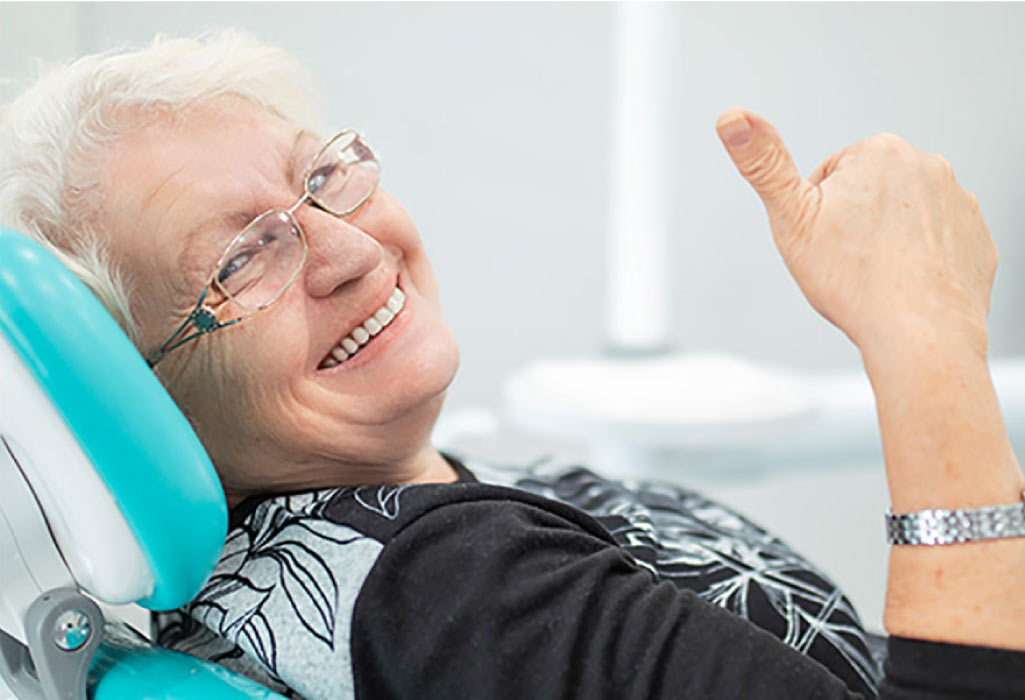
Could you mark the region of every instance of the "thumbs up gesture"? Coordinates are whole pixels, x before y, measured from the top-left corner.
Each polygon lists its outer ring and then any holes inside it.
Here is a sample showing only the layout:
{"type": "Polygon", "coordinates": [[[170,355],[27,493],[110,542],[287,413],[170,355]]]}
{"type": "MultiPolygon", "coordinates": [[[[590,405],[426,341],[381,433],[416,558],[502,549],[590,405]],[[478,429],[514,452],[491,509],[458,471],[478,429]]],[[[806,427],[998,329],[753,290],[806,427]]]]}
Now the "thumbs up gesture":
{"type": "Polygon", "coordinates": [[[933,342],[964,342],[986,357],[986,321],[998,253],[974,196],[959,187],[949,163],[939,155],[922,153],[894,134],[880,134],[829,156],[807,179],[801,177],[777,130],[763,118],[744,110],[729,110],[720,116],[716,129],[740,173],[753,187],[766,208],[774,240],[789,270],[813,308],[845,332],[862,351],[892,348],[912,339],[933,342]]]}

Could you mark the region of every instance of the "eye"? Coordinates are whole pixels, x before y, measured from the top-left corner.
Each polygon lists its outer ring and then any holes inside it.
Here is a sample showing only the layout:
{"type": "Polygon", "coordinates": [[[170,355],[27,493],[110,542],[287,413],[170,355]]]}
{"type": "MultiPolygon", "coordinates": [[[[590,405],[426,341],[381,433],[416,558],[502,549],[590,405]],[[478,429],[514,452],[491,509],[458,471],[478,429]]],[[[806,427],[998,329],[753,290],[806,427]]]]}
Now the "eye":
{"type": "Polygon", "coordinates": [[[254,252],[248,251],[242,251],[234,255],[224,263],[218,272],[218,281],[223,284],[233,275],[237,273],[245,267],[253,257],[254,252]]]}
{"type": "Polygon", "coordinates": [[[217,279],[223,286],[232,278],[238,279],[247,277],[241,273],[251,266],[252,261],[269,248],[277,241],[278,235],[271,230],[265,230],[251,240],[246,240],[242,245],[234,247],[227,258],[218,271],[217,279]]]}
{"type": "Polygon", "coordinates": [[[311,172],[307,180],[307,186],[309,193],[313,194],[324,186],[324,184],[338,172],[340,168],[339,164],[335,163],[331,163],[319,167],[311,172]]]}

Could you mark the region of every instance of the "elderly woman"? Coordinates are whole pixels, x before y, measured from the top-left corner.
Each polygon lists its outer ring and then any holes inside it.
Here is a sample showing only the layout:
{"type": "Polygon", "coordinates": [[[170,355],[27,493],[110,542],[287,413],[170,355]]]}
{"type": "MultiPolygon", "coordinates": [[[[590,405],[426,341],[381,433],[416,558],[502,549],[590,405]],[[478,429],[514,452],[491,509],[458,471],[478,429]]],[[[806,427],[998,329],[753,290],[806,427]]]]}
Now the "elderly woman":
{"type": "MultiPolygon", "coordinates": [[[[651,484],[631,491],[579,468],[503,471],[462,463],[431,446],[431,430],[458,364],[457,344],[441,318],[436,282],[416,228],[401,206],[378,184],[379,163],[362,136],[348,130],[322,139],[308,117],[291,58],[233,33],[207,43],[162,40],[139,52],[87,57],[44,78],[6,110],[0,130],[0,220],[48,245],[89,285],[126,330],[193,425],[218,470],[232,513],[226,549],[214,576],[187,609],[158,616],[161,642],[214,659],[295,697],[857,698],[875,696],[879,672],[850,603],[812,566],[751,523],[689,492],[651,484]]],[[[895,518],[886,612],[890,654],[880,692],[888,698],[1025,696],[1025,537],[1012,518],[1021,514],[1023,478],[1005,433],[986,365],[988,299],[997,256],[975,199],[958,186],[946,162],[886,134],[846,148],[802,180],[774,128],[748,111],[731,111],[719,118],[718,131],[734,163],[764,201],[777,245],[809,302],[858,345],[876,394],[895,518]],[[1002,539],[972,526],[987,505],[1009,515],[1002,539]],[[964,508],[961,518],[925,528],[922,510],[964,508]]]]}

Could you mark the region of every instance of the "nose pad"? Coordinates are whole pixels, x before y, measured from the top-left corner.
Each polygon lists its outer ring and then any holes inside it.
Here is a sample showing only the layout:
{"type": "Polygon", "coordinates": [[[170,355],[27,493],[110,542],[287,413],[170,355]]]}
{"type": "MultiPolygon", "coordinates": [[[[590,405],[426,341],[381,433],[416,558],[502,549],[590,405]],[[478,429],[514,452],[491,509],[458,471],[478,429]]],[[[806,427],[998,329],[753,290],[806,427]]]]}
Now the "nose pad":
{"type": "Polygon", "coordinates": [[[345,283],[368,274],[380,265],[384,256],[384,251],[380,243],[363,230],[345,220],[340,220],[327,213],[314,211],[308,213],[301,222],[306,233],[308,251],[304,274],[307,291],[314,296],[328,296],[345,283]]]}

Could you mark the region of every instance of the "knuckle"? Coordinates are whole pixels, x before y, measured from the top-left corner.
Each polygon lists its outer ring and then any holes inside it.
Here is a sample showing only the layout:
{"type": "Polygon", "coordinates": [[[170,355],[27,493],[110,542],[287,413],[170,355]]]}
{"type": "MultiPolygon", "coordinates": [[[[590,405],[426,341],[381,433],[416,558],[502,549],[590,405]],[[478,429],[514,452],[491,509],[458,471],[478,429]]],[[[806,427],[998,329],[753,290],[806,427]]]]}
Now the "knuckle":
{"type": "Polygon", "coordinates": [[[874,136],[869,140],[874,145],[885,150],[902,150],[910,145],[905,140],[893,133],[885,132],[874,136]]]}
{"type": "Polygon", "coordinates": [[[868,157],[884,161],[906,163],[912,159],[916,151],[907,141],[892,133],[885,132],[874,135],[862,142],[859,150],[865,153],[868,157]]]}
{"type": "Polygon", "coordinates": [[[780,170],[783,159],[779,149],[771,148],[758,155],[759,156],[744,165],[744,175],[751,183],[757,187],[769,184],[780,170]]]}
{"type": "Polygon", "coordinates": [[[937,153],[928,154],[928,162],[931,169],[936,172],[944,176],[952,178],[954,174],[953,166],[951,164],[945,157],[937,153]]]}
{"type": "Polygon", "coordinates": [[[996,244],[991,236],[987,236],[984,246],[982,247],[980,259],[981,268],[991,274],[996,270],[999,265],[999,252],[996,244]]]}

